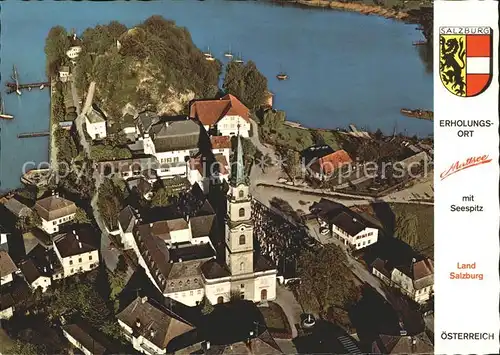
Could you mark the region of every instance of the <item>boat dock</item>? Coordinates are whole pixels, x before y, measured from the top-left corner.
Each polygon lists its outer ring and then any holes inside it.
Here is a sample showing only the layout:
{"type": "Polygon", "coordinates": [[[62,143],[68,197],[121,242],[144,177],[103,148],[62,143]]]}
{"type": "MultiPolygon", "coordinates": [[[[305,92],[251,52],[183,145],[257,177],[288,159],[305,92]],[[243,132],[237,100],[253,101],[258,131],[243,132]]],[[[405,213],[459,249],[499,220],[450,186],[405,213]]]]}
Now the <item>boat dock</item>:
{"type": "Polygon", "coordinates": [[[24,84],[19,84],[15,82],[8,82],[7,81],[6,86],[8,88],[7,93],[9,94],[20,91],[21,90],[30,90],[34,88],[37,88],[41,90],[45,88],[49,88],[51,84],[50,82],[40,82],[24,84]]]}
{"type": "Polygon", "coordinates": [[[21,180],[22,183],[33,186],[42,187],[47,185],[50,179],[52,171],[52,170],[48,168],[46,169],[37,169],[31,170],[22,175],[21,180]]]}
{"type": "Polygon", "coordinates": [[[21,133],[16,136],[19,138],[29,138],[40,137],[49,136],[50,132],[48,131],[44,131],[46,132],[33,132],[21,133]]]}

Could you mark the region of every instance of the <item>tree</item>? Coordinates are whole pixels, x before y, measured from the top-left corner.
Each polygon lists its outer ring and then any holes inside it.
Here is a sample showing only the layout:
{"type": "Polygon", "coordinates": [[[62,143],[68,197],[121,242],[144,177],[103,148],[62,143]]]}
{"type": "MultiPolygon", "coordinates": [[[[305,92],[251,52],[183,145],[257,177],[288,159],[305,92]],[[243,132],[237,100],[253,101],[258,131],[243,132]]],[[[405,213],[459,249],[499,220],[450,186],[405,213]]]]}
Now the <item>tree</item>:
{"type": "Polygon", "coordinates": [[[300,174],[301,168],[300,156],[298,152],[294,150],[290,149],[289,149],[286,154],[286,160],[284,161],[283,168],[286,174],[291,178],[294,185],[295,185],[295,178],[300,174]]]}
{"type": "Polygon", "coordinates": [[[213,306],[209,300],[205,295],[200,303],[201,312],[203,315],[207,315],[211,313],[214,309],[214,307],[213,306]]]}
{"type": "Polygon", "coordinates": [[[55,26],[50,29],[46,39],[45,46],[44,51],[45,49],[47,67],[46,69],[48,78],[54,75],[57,75],[59,67],[62,65],[65,60],[66,56],[66,51],[70,48],[71,44],[68,34],[65,28],[61,26],[55,26]]]}
{"type": "Polygon", "coordinates": [[[126,273],[115,270],[114,272],[108,272],[108,278],[110,286],[110,300],[114,301],[114,306],[116,312],[119,308],[119,303],[118,296],[126,286],[127,278],[126,273]]]}
{"type": "Polygon", "coordinates": [[[109,229],[113,229],[117,228],[117,218],[119,213],[123,208],[123,194],[121,190],[109,179],[105,179],[99,188],[97,205],[100,214],[106,223],[109,229]]]}
{"type": "Polygon", "coordinates": [[[82,208],[78,207],[77,208],[73,221],[79,224],[87,224],[91,223],[91,221],[87,214],[82,208]]]}
{"type": "Polygon", "coordinates": [[[5,354],[15,354],[30,355],[34,355],[45,354],[45,351],[39,346],[29,343],[18,340],[16,340],[13,346],[11,346],[8,350],[7,348],[5,354]]]}
{"type": "Polygon", "coordinates": [[[305,252],[299,257],[298,264],[298,274],[301,280],[299,287],[298,285],[299,296],[308,309],[317,312],[323,316],[327,316],[328,310],[332,307],[346,308],[359,297],[359,292],[352,279],[352,273],[348,266],[348,261],[346,256],[342,249],[333,244],[328,244],[316,250],[309,250],[305,252]]]}
{"type": "Polygon", "coordinates": [[[121,253],[118,258],[118,261],[116,267],[115,272],[120,272],[124,273],[128,270],[128,266],[126,262],[125,258],[121,253]]]}
{"type": "Polygon", "coordinates": [[[17,219],[15,227],[20,231],[24,233],[36,227],[41,225],[41,220],[38,214],[34,212],[33,212],[26,216],[21,216],[21,217],[17,219]]]}
{"type": "Polygon", "coordinates": [[[170,188],[168,188],[162,187],[156,191],[151,199],[151,205],[154,206],[158,207],[165,206],[169,205],[171,198],[176,196],[179,194],[170,188]]]}
{"type": "Polygon", "coordinates": [[[396,228],[395,232],[398,238],[403,241],[409,245],[413,247],[417,246],[419,239],[419,222],[416,214],[414,213],[405,211],[400,214],[396,219],[396,228]]]}
{"type": "Polygon", "coordinates": [[[268,90],[267,85],[267,78],[259,72],[254,62],[249,60],[246,64],[244,64],[233,62],[229,63],[226,68],[226,74],[224,80],[223,87],[226,93],[234,95],[244,104],[251,109],[256,109],[262,105],[265,101],[268,90]]]}
{"type": "Polygon", "coordinates": [[[375,139],[377,140],[381,140],[383,137],[383,132],[378,128],[374,134],[375,139]]]}

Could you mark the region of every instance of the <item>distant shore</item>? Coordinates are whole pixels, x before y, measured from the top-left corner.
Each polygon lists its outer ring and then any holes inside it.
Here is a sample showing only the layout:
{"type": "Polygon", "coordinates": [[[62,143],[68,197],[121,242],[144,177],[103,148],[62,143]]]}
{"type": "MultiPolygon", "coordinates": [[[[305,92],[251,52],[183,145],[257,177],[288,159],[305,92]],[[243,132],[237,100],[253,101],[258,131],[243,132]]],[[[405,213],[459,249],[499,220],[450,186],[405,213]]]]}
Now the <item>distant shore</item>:
{"type": "Polygon", "coordinates": [[[369,15],[383,16],[382,17],[400,20],[405,20],[410,17],[408,13],[404,11],[398,11],[380,6],[361,3],[347,3],[338,1],[316,0],[270,0],[273,2],[281,4],[293,4],[301,6],[325,8],[355,12],[362,14],[369,15]]]}

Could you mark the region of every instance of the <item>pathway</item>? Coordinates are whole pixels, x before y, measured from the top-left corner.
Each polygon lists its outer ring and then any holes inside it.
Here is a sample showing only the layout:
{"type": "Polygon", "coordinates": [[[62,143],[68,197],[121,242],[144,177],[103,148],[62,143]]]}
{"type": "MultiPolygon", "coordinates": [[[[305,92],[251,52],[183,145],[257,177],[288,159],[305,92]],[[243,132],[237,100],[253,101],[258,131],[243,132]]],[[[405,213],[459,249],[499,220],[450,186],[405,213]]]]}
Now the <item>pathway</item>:
{"type": "Polygon", "coordinates": [[[303,312],[302,308],[296,299],[293,293],[282,285],[277,285],[276,292],[276,298],[275,302],[282,308],[287,317],[292,330],[292,338],[297,337],[298,333],[295,325],[300,323],[300,317],[303,312]]]}
{"type": "MultiPolygon", "coordinates": [[[[95,182],[95,193],[91,201],[91,205],[96,223],[101,231],[101,254],[108,269],[115,270],[118,260],[119,253],[117,249],[109,250],[110,239],[104,222],[99,212],[97,205],[99,188],[102,180],[98,170],[94,169],[93,177],[95,182]]],[[[89,88],[83,109],[81,108],[78,93],[73,80],[71,83],[71,90],[74,104],[77,110],[78,116],[75,122],[80,142],[87,156],[90,157],[90,145],[87,141],[83,127],[83,124],[85,120],[84,114],[90,109],[95,91],[96,82],[91,82],[89,88]]]]}

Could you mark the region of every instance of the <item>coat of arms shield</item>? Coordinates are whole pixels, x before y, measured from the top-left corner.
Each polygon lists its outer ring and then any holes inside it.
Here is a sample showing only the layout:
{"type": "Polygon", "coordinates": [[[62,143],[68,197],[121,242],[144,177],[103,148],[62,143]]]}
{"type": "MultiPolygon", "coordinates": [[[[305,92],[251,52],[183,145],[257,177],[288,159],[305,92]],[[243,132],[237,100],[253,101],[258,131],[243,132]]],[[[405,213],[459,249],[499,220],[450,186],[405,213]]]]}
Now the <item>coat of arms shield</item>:
{"type": "Polygon", "coordinates": [[[440,27],[439,32],[439,73],[441,81],[448,91],[457,96],[462,97],[472,97],[477,96],[486,91],[490,84],[492,79],[493,31],[491,27],[440,27]]]}

